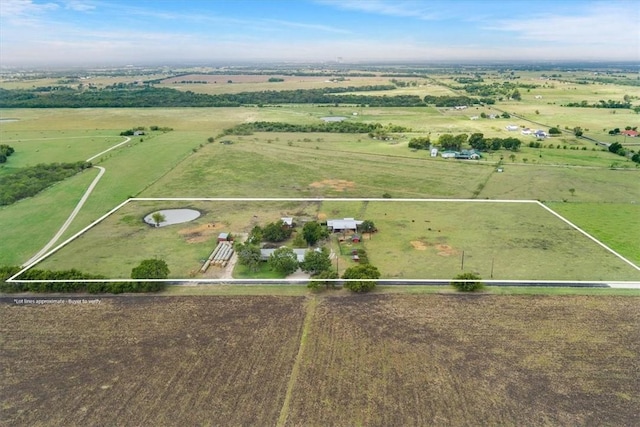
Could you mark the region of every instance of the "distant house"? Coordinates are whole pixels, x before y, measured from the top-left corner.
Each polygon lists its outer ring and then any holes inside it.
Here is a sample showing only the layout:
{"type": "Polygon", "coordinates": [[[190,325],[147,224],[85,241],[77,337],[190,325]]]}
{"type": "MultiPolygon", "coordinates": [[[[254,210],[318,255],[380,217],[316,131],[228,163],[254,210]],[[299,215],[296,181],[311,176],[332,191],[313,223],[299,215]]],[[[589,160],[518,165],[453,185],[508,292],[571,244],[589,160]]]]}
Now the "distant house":
{"type": "Polygon", "coordinates": [[[455,158],[459,153],[460,152],[454,151],[442,151],[441,153],[441,157],[444,158],[455,158]]]}
{"type": "Polygon", "coordinates": [[[520,128],[516,125],[508,125],[507,127],[506,125],[506,130],[509,131],[516,131],[520,128]]]}
{"type": "Polygon", "coordinates": [[[430,152],[431,157],[437,157],[438,151],[438,149],[436,148],[432,148],[430,152]]]}
{"type": "Polygon", "coordinates": [[[541,95],[535,95],[535,99],[541,99],[544,97],[541,95]]]}
{"type": "Polygon", "coordinates": [[[639,133],[637,131],[633,130],[625,130],[620,132],[621,135],[632,137],[638,137],[639,133]]]}
{"type": "Polygon", "coordinates": [[[133,136],[138,136],[145,135],[145,132],[140,130],[136,131],[134,131],[133,136]]]}
{"type": "Polygon", "coordinates": [[[466,160],[470,159],[473,160],[477,160],[481,158],[480,152],[477,151],[473,149],[471,150],[463,150],[456,155],[455,158],[457,159],[466,160]]]}
{"type": "Polygon", "coordinates": [[[521,134],[524,135],[531,135],[532,133],[531,129],[527,128],[523,128],[525,129],[522,129],[521,134]]]}
{"type": "Polygon", "coordinates": [[[472,116],[471,115],[470,120],[478,120],[479,118],[479,116],[472,116]]]}
{"type": "Polygon", "coordinates": [[[469,108],[465,105],[459,105],[461,106],[456,106],[454,107],[456,111],[457,110],[463,110],[469,108]]]}
{"type": "Polygon", "coordinates": [[[288,228],[292,228],[293,226],[293,218],[291,217],[282,217],[281,220],[282,221],[284,226],[288,228]]]}
{"type": "Polygon", "coordinates": [[[345,218],[343,219],[335,219],[327,221],[327,226],[331,231],[336,232],[340,232],[352,230],[357,230],[357,226],[365,222],[361,220],[356,220],[353,218],[345,218]]]}
{"type": "Polygon", "coordinates": [[[229,233],[223,232],[221,232],[218,236],[218,242],[228,241],[229,239],[229,233]]]}
{"type": "Polygon", "coordinates": [[[533,134],[536,138],[543,139],[548,137],[547,133],[541,130],[536,130],[533,134]]]}
{"type": "Polygon", "coordinates": [[[494,114],[490,114],[488,117],[490,118],[488,119],[496,119],[497,117],[498,116],[494,114]]]}

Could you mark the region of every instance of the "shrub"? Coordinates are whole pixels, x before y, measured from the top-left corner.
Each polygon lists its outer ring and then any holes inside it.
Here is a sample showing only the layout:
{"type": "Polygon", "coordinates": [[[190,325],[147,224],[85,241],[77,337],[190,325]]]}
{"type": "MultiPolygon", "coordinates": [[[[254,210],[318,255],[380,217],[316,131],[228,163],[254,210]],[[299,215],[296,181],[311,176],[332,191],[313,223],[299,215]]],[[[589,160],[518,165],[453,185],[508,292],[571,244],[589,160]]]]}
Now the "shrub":
{"type": "Polygon", "coordinates": [[[484,288],[484,284],[480,281],[481,277],[473,273],[461,273],[455,277],[451,284],[454,287],[459,291],[464,292],[473,292],[478,291],[484,288]]]}

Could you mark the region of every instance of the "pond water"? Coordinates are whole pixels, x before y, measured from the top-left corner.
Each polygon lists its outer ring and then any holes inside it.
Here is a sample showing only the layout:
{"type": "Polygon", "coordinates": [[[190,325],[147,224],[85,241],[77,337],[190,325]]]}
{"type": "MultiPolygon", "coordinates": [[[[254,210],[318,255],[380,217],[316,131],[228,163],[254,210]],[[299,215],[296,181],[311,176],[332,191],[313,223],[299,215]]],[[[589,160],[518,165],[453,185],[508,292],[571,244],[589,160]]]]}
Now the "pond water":
{"type": "Polygon", "coordinates": [[[345,118],[347,117],[339,116],[329,116],[325,117],[321,117],[321,121],[322,120],[325,122],[340,122],[347,119],[345,118]]]}
{"type": "Polygon", "coordinates": [[[167,209],[165,210],[155,211],[149,214],[144,217],[144,222],[150,225],[155,226],[155,222],[152,217],[153,213],[159,212],[165,217],[164,221],[160,222],[159,227],[182,223],[192,221],[196,219],[201,216],[200,212],[194,209],[167,209]]]}

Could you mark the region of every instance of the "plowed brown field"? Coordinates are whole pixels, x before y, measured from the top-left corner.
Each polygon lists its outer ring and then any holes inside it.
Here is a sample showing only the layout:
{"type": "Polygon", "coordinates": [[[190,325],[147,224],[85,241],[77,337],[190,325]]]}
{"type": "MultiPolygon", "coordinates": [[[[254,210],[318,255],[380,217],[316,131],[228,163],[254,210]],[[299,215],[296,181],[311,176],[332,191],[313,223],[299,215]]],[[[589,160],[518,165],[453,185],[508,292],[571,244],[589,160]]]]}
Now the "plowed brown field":
{"type": "Polygon", "coordinates": [[[361,295],[317,296],[314,305],[305,297],[226,296],[176,297],[119,296],[99,298],[100,304],[15,304],[14,298],[0,297],[0,396],[1,402],[0,425],[263,425],[500,425],[640,425],[640,297],[587,296],[515,296],[439,294],[433,295],[361,295]]]}

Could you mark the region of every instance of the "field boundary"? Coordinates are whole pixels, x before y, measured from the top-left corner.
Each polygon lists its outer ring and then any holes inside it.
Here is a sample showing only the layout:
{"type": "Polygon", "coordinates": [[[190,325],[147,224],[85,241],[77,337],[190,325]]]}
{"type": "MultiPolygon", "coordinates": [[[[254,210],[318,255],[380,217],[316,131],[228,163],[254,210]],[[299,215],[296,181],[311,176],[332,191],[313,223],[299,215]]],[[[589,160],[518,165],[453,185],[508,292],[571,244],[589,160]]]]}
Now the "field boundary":
{"type": "MultiPolygon", "coordinates": [[[[129,203],[141,201],[162,202],[173,202],[177,201],[192,202],[198,201],[211,202],[369,202],[400,203],[410,202],[455,203],[487,203],[510,204],[533,204],[539,206],[559,219],[639,272],[640,267],[611,248],[538,200],[498,199],[463,199],[417,198],[396,199],[382,198],[204,198],[200,197],[180,198],[156,198],[134,197],[126,200],[57,246],[33,261],[24,265],[22,269],[5,281],[12,283],[64,283],[145,282],[230,284],[305,284],[310,281],[306,279],[210,279],[203,278],[193,279],[188,278],[168,279],[87,279],[65,280],[30,280],[18,279],[19,276],[72,242],[80,236],[93,228],[110,216],[129,203]]],[[[563,286],[604,286],[640,288],[640,282],[632,281],[580,281],[558,280],[479,280],[487,285],[540,285],[563,286]]],[[[382,284],[447,284],[451,282],[452,278],[439,278],[437,279],[377,279],[376,282],[382,284]]],[[[355,279],[334,279],[327,280],[342,283],[352,281],[355,279]]]]}

